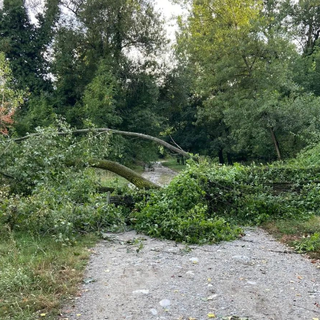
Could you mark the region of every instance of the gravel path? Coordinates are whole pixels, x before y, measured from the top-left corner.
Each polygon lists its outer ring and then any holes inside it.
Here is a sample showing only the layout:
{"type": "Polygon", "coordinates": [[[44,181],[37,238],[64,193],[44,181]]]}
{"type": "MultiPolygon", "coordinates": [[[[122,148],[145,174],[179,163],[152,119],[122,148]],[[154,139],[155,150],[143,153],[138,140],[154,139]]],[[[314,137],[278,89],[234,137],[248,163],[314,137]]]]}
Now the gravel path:
{"type": "MultiPolygon", "coordinates": [[[[320,265],[314,264],[303,256],[293,253],[290,249],[279,243],[261,229],[246,229],[246,235],[241,239],[216,245],[194,246],[187,246],[170,241],[162,241],[137,234],[133,231],[120,234],[107,234],[107,239],[99,243],[94,250],[87,269],[80,296],[76,298],[73,305],[65,308],[62,316],[58,319],[105,320],[204,320],[212,318],[216,319],[235,320],[245,319],[256,320],[320,320],[320,265]]],[[[159,184],[165,184],[175,174],[160,166],[154,171],[143,174],[148,178],[159,184]]]]}
{"type": "Polygon", "coordinates": [[[320,269],[303,256],[295,254],[260,229],[249,229],[244,237],[238,240],[217,245],[193,246],[188,247],[169,241],[162,241],[139,235],[132,231],[121,234],[110,234],[109,239],[101,242],[97,245],[89,263],[85,280],[81,290],[81,296],[75,300],[74,306],[65,310],[64,319],[103,320],[107,319],[118,320],[126,319],[135,320],[173,320],[177,319],[186,320],[192,319],[203,320],[212,318],[219,319],[292,320],[313,319],[320,317],[320,269]]]}
{"type": "Polygon", "coordinates": [[[172,179],[178,174],[174,171],[169,168],[162,166],[161,162],[157,162],[152,166],[153,171],[147,171],[143,173],[142,174],[143,177],[158,185],[163,186],[169,184],[172,179]]]}

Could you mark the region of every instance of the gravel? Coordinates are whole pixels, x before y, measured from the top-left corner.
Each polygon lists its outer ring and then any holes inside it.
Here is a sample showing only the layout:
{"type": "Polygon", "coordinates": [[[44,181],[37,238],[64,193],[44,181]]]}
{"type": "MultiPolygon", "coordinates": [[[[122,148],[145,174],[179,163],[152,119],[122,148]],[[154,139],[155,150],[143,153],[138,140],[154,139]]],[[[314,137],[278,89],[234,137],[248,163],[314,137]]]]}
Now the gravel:
{"type": "Polygon", "coordinates": [[[75,299],[74,303],[64,309],[61,319],[103,320],[107,319],[118,320],[126,319],[135,320],[200,320],[211,319],[290,320],[315,319],[320,318],[320,266],[312,263],[306,257],[294,253],[287,247],[279,243],[261,229],[246,229],[245,236],[233,242],[224,242],[217,245],[187,246],[170,241],[164,241],[137,234],[133,231],[120,234],[107,234],[107,239],[97,245],[88,265],[84,282],[80,289],[81,295],[75,299]]]}

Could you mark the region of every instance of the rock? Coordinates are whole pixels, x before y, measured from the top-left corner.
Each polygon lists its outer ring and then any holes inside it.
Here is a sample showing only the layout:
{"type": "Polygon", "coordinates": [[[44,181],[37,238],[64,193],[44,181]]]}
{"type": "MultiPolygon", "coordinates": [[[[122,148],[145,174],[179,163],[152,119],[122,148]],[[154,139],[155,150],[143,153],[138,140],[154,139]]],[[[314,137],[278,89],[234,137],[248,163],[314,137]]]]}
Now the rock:
{"type": "Polygon", "coordinates": [[[195,257],[192,258],[188,260],[195,264],[197,264],[199,261],[199,259],[195,257]]]}
{"type": "Polygon", "coordinates": [[[164,308],[166,308],[170,306],[171,305],[171,301],[167,299],[164,299],[160,301],[159,304],[164,308]]]}
{"type": "Polygon", "coordinates": [[[148,295],[149,294],[149,290],[136,290],[132,292],[134,293],[132,294],[139,294],[148,295]]]}
{"type": "Polygon", "coordinates": [[[152,315],[156,316],[158,314],[157,310],[153,308],[154,309],[150,309],[150,311],[152,314],[152,315]]]}
{"type": "Polygon", "coordinates": [[[83,280],[84,285],[85,284],[89,284],[95,282],[96,282],[96,280],[92,278],[87,278],[83,280]]]}
{"type": "Polygon", "coordinates": [[[195,274],[194,273],[193,271],[187,271],[186,274],[188,277],[193,278],[195,274]]]}

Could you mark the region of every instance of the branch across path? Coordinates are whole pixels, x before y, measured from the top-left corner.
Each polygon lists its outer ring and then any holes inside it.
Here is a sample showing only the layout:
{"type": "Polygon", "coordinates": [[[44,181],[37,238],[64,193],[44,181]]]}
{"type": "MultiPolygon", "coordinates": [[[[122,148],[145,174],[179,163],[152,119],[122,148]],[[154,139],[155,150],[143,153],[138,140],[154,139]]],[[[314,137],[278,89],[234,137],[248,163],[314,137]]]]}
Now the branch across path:
{"type": "MultiPolygon", "coordinates": [[[[93,159],[89,161],[89,165],[93,167],[102,169],[110,171],[115,173],[123,177],[140,189],[147,189],[158,188],[160,187],[156,184],[147,180],[129,168],[118,163],[109,160],[93,159]]],[[[71,131],[72,134],[83,134],[93,132],[99,133],[103,132],[107,133],[118,134],[126,136],[136,137],[147,140],[155,142],[176,153],[181,155],[186,158],[190,158],[192,156],[187,152],[180,148],[174,146],[161,139],[148,135],[140,133],[110,129],[111,128],[91,128],[89,129],[79,129],[71,131]]],[[[14,139],[12,140],[16,142],[20,142],[28,139],[32,137],[40,136],[40,133],[33,133],[26,136],[14,139]]],[[[57,135],[64,136],[70,134],[70,131],[63,131],[65,132],[58,132],[57,135]]],[[[70,162],[69,165],[73,165],[70,162]]]]}
{"type": "MultiPolygon", "coordinates": [[[[74,134],[77,134],[93,132],[101,133],[102,132],[109,133],[118,134],[126,136],[137,137],[146,140],[153,141],[160,145],[161,145],[170,150],[187,158],[189,158],[192,156],[187,152],[185,151],[180,148],[174,146],[161,139],[154,137],[150,135],[134,132],[124,131],[107,128],[92,128],[88,129],[79,129],[70,131],[74,134]]],[[[14,139],[15,142],[19,142],[28,139],[33,136],[37,136],[41,135],[37,133],[33,133],[26,136],[14,139]]],[[[71,133],[69,132],[59,132],[56,134],[61,135],[67,135],[71,133]]]]}

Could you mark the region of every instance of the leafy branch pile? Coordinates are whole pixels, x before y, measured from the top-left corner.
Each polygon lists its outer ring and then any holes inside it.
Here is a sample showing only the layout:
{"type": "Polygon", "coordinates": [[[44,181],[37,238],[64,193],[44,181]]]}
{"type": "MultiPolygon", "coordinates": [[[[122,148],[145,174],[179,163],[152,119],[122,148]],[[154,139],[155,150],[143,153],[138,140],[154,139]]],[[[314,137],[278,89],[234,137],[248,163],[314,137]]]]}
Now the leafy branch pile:
{"type": "Polygon", "coordinates": [[[88,164],[89,159],[96,157],[103,158],[107,156],[112,159],[113,155],[110,146],[112,138],[108,135],[89,135],[84,138],[73,137],[68,126],[59,121],[59,128],[38,129],[39,135],[31,137],[21,143],[16,143],[12,140],[1,139],[1,145],[2,161],[0,170],[5,177],[2,181],[2,185],[0,197],[0,225],[5,229],[24,231],[34,234],[50,234],[57,240],[67,244],[72,242],[77,234],[106,229],[114,231],[124,227],[123,209],[107,204],[106,195],[98,192],[100,186],[95,171],[88,164]],[[62,131],[69,133],[62,138],[57,134],[62,131]]]}
{"type": "Polygon", "coordinates": [[[18,144],[12,140],[1,139],[2,160],[0,172],[5,173],[6,181],[0,195],[0,225],[1,229],[22,230],[34,234],[48,234],[64,244],[72,244],[77,234],[82,233],[124,230],[133,227],[138,231],[154,236],[189,243],[209,243],[234,239],[243,232],[239,226],[248,224],[257,225],[272,219],[293,218],[307,218],[320,210],[320,167],[316,156],[318,147],[308,150],[295,160],[287,163],[278,163],[267,166],[257,165],[246,166],[238,164],[231,166],[222,166],[202,160],[198,162],[191,161],[186,170],[178,176],[165,188],[148,191],[124,189],[119,192],[131,195],[135,201],[135,205],[120,205],[108,204],[106,193],[101,193],[95,170],[90,167],[90,158],[112,158],[113,146],[110,135],[90,134],[84,137],[74,137],[68,125],[58,120],[58,128],[38,129],[39,135],[34,135],[18,144]],[[59,134],[62,130],[67,134],[63,137],[59,134]]]}
{"type": "MultiPolygon", "coordinates": [[[[174,179],[170,185],[163,190],[152,193],[148,200],[139,204],[136,211],[131,214],[137,230],[153,236],[194,243],[212,242],[233,239],[242,232],[238,225],[257,225],[274,219],[307,219],[320,211],[320,166],[302,166],[301,161],[305,161],[303,156],[290,163],[282,163],[265,166],[256,165],[246,166],[241,165],[227,166],[206,163],[190,165],[187,170],[174,179]]],[[[317,151],[317,146],[313,151],[317,151]]]]}

